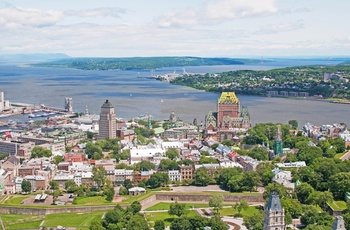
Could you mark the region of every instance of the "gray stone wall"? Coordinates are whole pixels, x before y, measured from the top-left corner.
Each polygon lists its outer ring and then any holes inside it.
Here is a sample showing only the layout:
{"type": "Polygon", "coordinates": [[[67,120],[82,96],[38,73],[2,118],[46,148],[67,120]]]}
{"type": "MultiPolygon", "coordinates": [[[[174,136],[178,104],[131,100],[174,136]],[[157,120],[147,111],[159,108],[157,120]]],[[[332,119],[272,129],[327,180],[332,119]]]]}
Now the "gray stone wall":
{"type": "MultiPolygon", "coordinates": [[[[199,202],[209,202],[209,197],[212,195],[202,195],[196,194],[192,195],[188,194],[178,194],[174,193],[174,194],[167,193],[165,194],[156,194],[156,200],[159,201],[178,201],[199,202]]],[[[235,194],[222,194],[224,197],[224,202],[232,202],[232,203],[236,202],[240,202],[240,200],[245,199],[249,203],[263,203],[265,202],[263,198],[262,194],[247,195],[235,194]]]]}

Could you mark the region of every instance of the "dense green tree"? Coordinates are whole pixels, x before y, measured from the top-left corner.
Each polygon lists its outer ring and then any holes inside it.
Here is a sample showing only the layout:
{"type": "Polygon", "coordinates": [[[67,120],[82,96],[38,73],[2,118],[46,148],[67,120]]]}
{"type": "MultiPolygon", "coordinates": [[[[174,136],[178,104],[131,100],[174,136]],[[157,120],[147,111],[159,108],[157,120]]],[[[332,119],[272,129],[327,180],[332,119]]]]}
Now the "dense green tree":
{"type": "Polygon", "coordinates": [[[162,159],[160,162],[159,167],[160,169],[165,170],[174,170],[178,169],[178,163],[173,160],[169,159],[162,159]]]}
{"type": "Polygon", "coordinates": [[[335,149],[336,152],[339,153],[343,153],[345,150],[345,142],[339,137],[338,137],[334,139],[330,139],[329,142],[335,149]]]}
{"type": "Polygon", "coordinates": [[[148,184],[151,188],[155,188],[160,187],[164,185],[168,184],[169,180],[169,177],[167,173],[155,172],[157,173],[152,174],[147,182],[147,186],[148,184]]]}
{"type": "Polygon", "coordinates": [[[178,164],[181,165],[185,165],[189,166],[190,165],[194,166],[194,162],[190,159],[186,159],[178,161],[178,164]]]}
{"type": "Polygon", "coordinates": [[[292,191],[292,189],[283,186],[283,185],[276,183],[269,183],[265,188],[265,190],[263,194],[264,199],[267,200],[272,192],[275,191],[278,193],[280,198],[282,199],[286,197],[291,197],[292,191]]]}
{"type": "Polygon", "coordinates": [[[301,148],[297,155],[298,159],[302,161],[305,161],[307,165],[312,164],[314,160],[320,157],[322,157],[323,153],[321,148],[314,146],[308,146],[301,148]]]}
{"type": "Polygon", "coordinates": [[[212,179],[209,175],[206,168],[202,167],[198,169],[197,169],[194,175],[193,180],[194,184],[198,186],[205,186],[209,185],[212,180],[212,179]]]}
{"type": "Polygon", "coordinates": [[[155,221],[154,230],[164,230],[165,228],[165,224],[163,220],[157,220],[155,221]]]}
{"type": "Polygon", "coordinates": [[[248,215],[243,217],[243,225],[244,225],[250,230],[262,230],[263,228],[263,216],[262,212],[259,212],[253,215],[248,215]]]}
{"type": "Polygon", "coordinates": [[[92,170],[92,174],[93,174],[92,178],[95,183],[96,183],[98,187],[100,187],[104,185],[106,180],[106,172],[103,166],[94,166],[92,170]]]}
{"type": "Polygon", "coordinates": [[[53,160],[56,165],[57,165],[61,162],[63,162],[63,157],[61,156],[54,156],[53,160]]]}
{"type": "Polygon", "coordinates": [[[86,151],[87,156],[88,154],[88,158],[93,159],[95,159],[92,157],[97,157],[102,158],[103,156],[102,151],[103,153],[102,147],[96,144],[94,144],[90,142],[88,143],[87,144],[85,149],[86,151]]]}
{"type": "Polygon", "coordinates": [[[131,217],[126,226],[126,230],[133,230],[137,229],[138,230],[148,230],[150,229],[146,220],[145,220],[144,216],[138,213],[132,216],[131,217]]]}
{"type": "Polygon", "coordinates": [[[259,185],[260,181],[260,177],[258,173],[254,171],[249,171],[245,173],[244,172],[243,177],[241,183],[241,185],[244,191],[251,191],[249,192],[255,191],[257,186],[259,185]]]}
{"type": "Polygon", "coordinates": [[[310,225],[315,224],[322,226],[328,226],[328,230],[331,227],[333,220],[332,216],[325,212],[320,212],[313,206],[308,206],[306,210],[304,212],[300,219],[301,223],[306,226],[310,225]]]}
{"type": "Polygon", "coordinates": [[[282,205],[285,210],[285,212],[290,214],[292,218],[298,218],[302,213],[302,206],[298,200],[297,199],[293,199],[289,197],[286,197],[282,199],[281,200],[282,205]]]}
{"type": "Polygon", "coordinates": [[[329,185],[330,190],[333,194],[334,197],[338,199],[343,199],[345,195],[345,193],[349,191],[350,183],[350,172],[341,172],[331,176],[329,180],[329,185]]]}
{"type": "Polygon", "coordinates": [[[271,183],[272,179],[273,179],[274,175],[272,171],[273,170],[275,166],[269,162],[261,162],[257,167],[257,172],[260,177],[260,179],[263,185],[267,185],[267,184],[271,183]]]}
{"type": "Polygon", "coordinates": [[[176,203],[178,202],[176,200],[175,202],[170,204],[170,209],[169,207],[168,214],[171,215],[175,215],[179,217],[185,214],[186,213],[185,208],[185,204],[176,203]]]}
{"type": "Polygon", "coordinates": [[[170,230],[193,230],[192,225],[189,219],[185,217],[183,218],[178,218],[174,219],[174,220],[171,225],[170,228],[170,230]]]}
{"type": "Polygon", "coordinates": [[[315,191],[311,193],[306,201],[309,204],[319,205],[323,210],[326,210],[328,206],[328,204],[326,203],[333,202],[333,196],[331,192],[327,191],[322,192],[320,191],[315,191]]]}
{"type": "Polygon", "coordinates": [[[296,120],[289,120],[288,123],[291,127],[291,129],[297,129],[298,127],[298,121],[296,120]]]}
{"type": "Polygon", "coordinates": [[[129,189],[133,187],[133,185],[130,179],[125,179],[123,183],[123,186],[127,189],[129,189]]]}
{"type": "Polygon", "coordinates": [[[7,153],[0,153],[0,160],[2,160],[9,156],[9,154],[7,153]]]}
{"type": "Polygon", "coordinates": [[[66,190],[68,190],[70,187],[75,186],[76,186],[75,182],[72,180],[67,180],[64,184],[66,190]]]}
{"type": "Polygon", "coordinates": [[[252,149],[253,150],[248,151],[248,156],[252,157],[253,158],[261,161],[265,161],[269,159],[268,155],[268,151],[267,148],[263,147],[256,147],[252,149]]]}
{"type": "Polygon", "coordinates": [[[135,201],[133,202],[132,202],[130,206],[128,206],[127,210],[134,214],[134,215],[140,211],[142,207],[142,206],[139,201],[135,201]]]}
{"type": "Polygon", "coordinates": [[[298,199],[302,204],[305,204],[308,198],[314,191],[313,187],[307,183],[301,183],[300,185],[296,187],[295,191],[298,199]]]}
{"type": "Polygon", "coordinates": [[[227,230],[228,228],[226,223],[221,220],[220,216],[216,215],[215,216],[211,218],[211,230],[227,230]]]}
{"type": "Polygon", "coordinates": [[[219,213],[219,210],[222,209],[224,198],[222,195],[218,194],[214,194],[209,197],[209,206],[214,208],[213,209],[218,213],[219,213]]]}
{"type": "Polygon", "coordinates": [[[201,157],[200,160],[200,164],[217,164],[218,162],[216,158],[208,157],[201,157]]]}
{"type": "Polygon", "coordinates": [[[92,221],[90,226],[89,229],[90,230],[103,230],[107,229],[103,227],[100,221],[95,220],[93,221],[92,221]]]}
{"type": "Polygon", "coordinates": [[[170,159],[173,160],[178,157],[179,157],[179,153],[177,149],[175,148],[170,148],[166,151],[165,155],[170,159]]]}
{"type": "Polygon", "coordinates": [[[105,192],[106,197],[106,201],[112,202],[111,201],[113,200],[115,193],[115,191],[113,187],[108,187],[105,192]]]}
{"type": "Polygon", "coordinates": [[[29,181],[25,180],[23,180],[21,184],[21,188],[23,192],[30,192],[31,190],[31,183],[29,181]]]}
{"type": "Polygon", "coordinates": [[[56,190],[59,189],[59,185],[57,181],[52,180],[52,181],[49,182],[50,187],[52,190],[56,190]]]}
{"type": "Polygon", "coordinates": [[[46,157],[50,157],[52,155],[52,151],[47,149],[42,148],[44,147],[38,146],[36,146],[32,149],[31,154],[31,158],[37,158],[46,157]]]}
{"type": "Polygon", "coordinates": [[[229,188],[228,184],[231,178],[236,175],[238,174],[242,174],[243,170],[241,168],[235,167],[233,168],[224,168],[221,173],[217,181],[219,185],[220,184],[224,186],[224,187],[229,188]]]}
{"type": "Polygon", "coordinates": [[[142,160],[141,162],[137,163],[134,167],[135,170],[138,171],[149,171],[153,169],[155,169],[155,165],[152,163],[148,161],[142,160]]]}

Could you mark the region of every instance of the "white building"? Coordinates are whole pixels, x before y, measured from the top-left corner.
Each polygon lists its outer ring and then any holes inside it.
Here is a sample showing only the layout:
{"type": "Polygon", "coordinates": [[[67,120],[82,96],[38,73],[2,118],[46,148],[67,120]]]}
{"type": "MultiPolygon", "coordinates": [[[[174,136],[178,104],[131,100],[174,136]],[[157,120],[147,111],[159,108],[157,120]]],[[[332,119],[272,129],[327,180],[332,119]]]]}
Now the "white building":
{"type": "Polygon", "coordinates": [[[169,170],[168,173],[169,179],[172,181],[181,181],[181,176],[179,170],[169,170]]]}

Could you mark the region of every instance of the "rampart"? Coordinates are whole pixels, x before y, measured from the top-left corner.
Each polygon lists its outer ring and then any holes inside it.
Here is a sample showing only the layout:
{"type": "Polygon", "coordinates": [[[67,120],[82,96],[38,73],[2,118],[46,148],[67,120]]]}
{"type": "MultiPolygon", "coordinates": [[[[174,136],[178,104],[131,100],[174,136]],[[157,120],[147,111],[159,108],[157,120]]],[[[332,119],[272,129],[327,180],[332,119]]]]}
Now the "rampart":
{"type": "MultiPolygon", "coordinates": [[[[208,194],[203,195],[199,194],[183,194],[169,193],[166,193],[162,194],[156,194],[156,200],[159,201],[169,201],[190,202],[209,202],[209,197],[212,195],[208,194]]],[[[239,202],[243,199],[247,200],[248,203],[261,203],[265,202],[263,198],[262,194],[250,194],[252,195],[246,194],[248,195],[242,194],[236,194],[233,193],[229,194],[222,194],[224,198],[224,202],[233,202],[231,203],[239,202]]]]}

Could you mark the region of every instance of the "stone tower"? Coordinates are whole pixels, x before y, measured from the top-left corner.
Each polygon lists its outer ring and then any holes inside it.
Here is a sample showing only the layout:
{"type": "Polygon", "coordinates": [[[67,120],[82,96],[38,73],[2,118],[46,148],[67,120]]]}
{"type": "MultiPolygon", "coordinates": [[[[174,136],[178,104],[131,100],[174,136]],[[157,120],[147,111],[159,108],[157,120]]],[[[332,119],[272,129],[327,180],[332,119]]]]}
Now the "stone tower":
{"type": "Polygon", "coordinates": [[[284,223],[285,212],[281,204],[280,199],[278,193],[274,191],[270,195],[269,200],[267,204],[264,209],[264,215],[263,230],[284,230],[285,228],[285,221],[284,223]]]}
{"type": "Polygon", "coordinates": [[[346,230],[343,218],[342,216],[336,216],[336,217],[332,226],[332,230],[346,230]]]}
{"type": "Polygon", "coordinates": [[[69,113],[73,113],[73,111],[72,98],[67,98],[69,97],[65,98],[65,110],[69,113]]]}
{"type": "Polygon", "coordinates": [[[283,153],[283,146],[282,137],[281,126],[279,125],[276,127],[278,128],[276,138],[274,142],[274,154],[275,156],[282,155],[283,153]]]}
{"type": "Polygon", "coordinates": [[[114,108],[112,104],[111,104],[107,99],[103,105],[102,104],[99,122],[99,139],[110,138],[116,138],[116,118],[114,108]]]}

